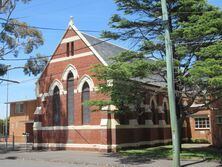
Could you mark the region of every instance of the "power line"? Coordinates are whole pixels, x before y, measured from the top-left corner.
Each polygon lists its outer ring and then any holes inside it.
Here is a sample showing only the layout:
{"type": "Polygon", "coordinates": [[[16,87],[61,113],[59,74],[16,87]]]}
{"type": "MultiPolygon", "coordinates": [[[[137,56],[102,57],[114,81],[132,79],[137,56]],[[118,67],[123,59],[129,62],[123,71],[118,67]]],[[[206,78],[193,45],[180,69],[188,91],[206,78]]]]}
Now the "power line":
{"type": "MultiPolygon", "coordinates": [[[[40,58],[35,57],[31,58],[33,57],[29,58],[15,59],[1,59],[0,61],[24,61],[32,59],[36,59],[47,58],[53,56],[57,56],[65,54],[67,52],[63,52],[61,53],[48,56],[43,56],[40,58]]],[[[95,46],[101,44],[110,40],[111,40],[113,39],[109,38],[105,40],[101,40],[100,42],[93,44],[92,44],[88,46],[83,47],[78,49],[74,49],[74,53],[76,51],[82,50],[88,48],[92,46],[95,46]]]]}
{"type": "MultiPolygon", "coordinates": [[[[47,75],[49,76],[36,77],[29,79],[27,79],[19,81],[19,85],[22,84],[35,80],[39,79],[43,79],[50,78],[57,75],[62,74],[65,72],[63,71],[61,72],[54,73],[47,75]]],[[[77,71],[81,71],[87,69],[91,68],[89,67],[91,66],[85,66],[87,67],[83,67],[79,70],[77,71]]],[[[0,84],[0,87],[6,86],[8,84],[0,84]]],[[[9,85],[15,84],[13,83],[9,83],[9,85]]]]}
{"type": "MultiPolygon", "coordinates": [[[[33,57],[29,58],[15,59],[17,58],[11,59],[1,59],[0,61],[26,61],[31,59],[36,60],[34,59],[48,58],[52,56],[57,56],[65,54],[67,52],[63,52],[61,53],[60,53],[48,56],[43,56],[40,58],[33,57]]],[[[175,43],[176,45],[180,45],[195,44],[201,44],[215,42],[221,42],[222,40],[222,39],[218,39],[218,40],[211,41],[195,42],[187,42],[175,43]]],[[[84,47],[74,50],[75,51],[77,51],[88,48],[92,46],[95,46],[108,41],[113,39],[109,38],[105,40],[101,40],[100,42],[84,47]]],[[[135,47],[134,45],[133,47],[135,47]]]]}
{"type": "MultiPolygon", "coordinates": [[[[96,43],[95,43],[88,46],[83,47],[78,49],[74,49],[74,53],[76,51],[82,50],[88,48],[92,46],[95,46],[111,40],[113,39],[111,38],[110,38],[103,40],[96,38],[101,41],[96,43]]],[[[40,59],[38,58],[34,57],[36,58],[30,58],[16,59],[1,59],[0,62],[1,60],[4,61],[24,61],[32,59],[40,59]]],[[[47,58],[48,57],[61,55],[66,53],[67,52],[63,52],[61,53],[48,56],[44,56],[40,58],[47,58]]],[[[135,29],[136,28],[133,29],[128,32],[121,34],[123,35],[130,32],[130,31],[134,31],[135,29]]]]}
{"type": "MultiPolygon", "coordinates": [[[[18,86],[25,83],[35,80],[36,80],[40,77],[35,77],[30,79],[24,80],[19,81],[19,82],[18,86]]],[[[0,84],[0,87],[3,87],[7,85],[7,84],[0,84]]],[[[11,85],[16,83],[9,83],[8,85],[11,85]]]]}
{"type": "Polygon", "coordinates": [[[192,41],[194,42],[190,41],[192,42],[180,42],[174,44],[178,45],[182,45],[193,44],[205,44],[215,42],[221,42],[222,40],[222,39],[218,38],[217,40],[207,41],[198,42],[192,41]]]}
{"type": "MultiPolygon", "coordinates": [[[[34,6],[34,8],[40,6],[47,5],[45,4],[50,4],[51,2],[49,1],[53,1],[51,0],[48,1],[50,2],[39,3],[34,5],[29,6],[18,10],[15,10],[17,11],[15,12],[22,11],[33,8],[34,6]]],[[[56,0],[54,0],[54,1],[55,1],[56,0]]]]}
{"type": "MultiPolygon", "coordinates": [[[[22,25],[14,23],[10,23],[8,24],[12,24],[14,25],[23,27],[34,28],[44,30],[60,31],[64,31],[67,29],[61,28],[56,28],[46,27],[36,26],[22,25]]],[[[188,12],[184,11],[184,12],[182,11],[180,12],[175,12],[178,13],[183,13],[181,14],[186,13],[195,13],[200,14],[208,12],[213,12],[211,11],[204,11],[200,12],[202,11],[198,12],[192,12],[186,11],[188,12]]],[[[84,30],[77,30],[75,31],[88,32],[101,32],[103,31],[93,30],[86,30],[82,29],[84,30]]],[[[3,22],[2,24],[4,24],[3,22]]]]}
{"type": "Polygon", "coordinates": [[[0,81],[4,81],[14,83],[18,83],[20,82],[12,80],[0,78],[0,81]]]}
{"type": "MultiPolygon", "coordinates": [[[[27,25],[23,25],[16,23],[8,23],[9,25],[13,25],[25,28],[33,28],[42,30],[46,30],[59,31],[65,31],[68,29],[61,28],[57,28],[47,27],[35,26],[27,25]]],[[[85,32],[102,32],[102,29],[101,31],[97,30],[87,30],[83,29],[81,30],[76,30],[74,31],[85,32]]],[[[5,23],[0,23],[3,25],[5,25],[5,23]]]]}

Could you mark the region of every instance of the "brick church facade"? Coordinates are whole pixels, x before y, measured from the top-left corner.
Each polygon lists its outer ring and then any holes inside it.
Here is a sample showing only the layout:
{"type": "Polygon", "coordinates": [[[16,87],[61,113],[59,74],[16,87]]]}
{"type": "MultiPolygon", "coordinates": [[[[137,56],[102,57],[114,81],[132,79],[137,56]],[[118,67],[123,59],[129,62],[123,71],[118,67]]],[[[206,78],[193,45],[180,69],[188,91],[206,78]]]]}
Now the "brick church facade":
{"type": "MultiPolygon", "coordinates": [[[[98,64],[102,64],[106,66],[110,63],[108,58],[126,50],[125,49],[107,42],[101,40],[81,32],[73,25],[73,21],[70,21],[69,26],[42,74],[36,84],[38,105],[34,114],[34,123],[33,127],[34,133],[34,148],[65,149],[101,151],[114,151],[119,148],[134,147],[163,144],[171,142],[171,137],[167,97],[161,96],[154,93],[161,86],[149,84],[144,84],[147,98],[142,106],[144,110],[143,121],[139,122],[135,116],[131,115],[127,116],[127,123],[122,123],[121,119],[118,115],[109,113],[105,111],[94,112],[90,112],[90,108],[84,105],[83,102],[90,99],[105,99],[109,98],[97,92],[96,86],[99,82],[93,77],[91,70],[93,65],[98,64]]],[[[186,138],[186,127],[184,127],[184,138],[186,138]]]]}

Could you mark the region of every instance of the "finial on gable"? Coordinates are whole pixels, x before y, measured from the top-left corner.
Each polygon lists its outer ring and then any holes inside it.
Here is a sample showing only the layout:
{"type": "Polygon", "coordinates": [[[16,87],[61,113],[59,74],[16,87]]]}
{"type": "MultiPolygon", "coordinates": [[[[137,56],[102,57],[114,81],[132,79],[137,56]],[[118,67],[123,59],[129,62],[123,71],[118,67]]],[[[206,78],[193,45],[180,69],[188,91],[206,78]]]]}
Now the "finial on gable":
{"type": "Polygon", "coordinates": [[[69,26],[73,26],[74,25],[74,21],[73,16],[70,16],[69,26]]]}

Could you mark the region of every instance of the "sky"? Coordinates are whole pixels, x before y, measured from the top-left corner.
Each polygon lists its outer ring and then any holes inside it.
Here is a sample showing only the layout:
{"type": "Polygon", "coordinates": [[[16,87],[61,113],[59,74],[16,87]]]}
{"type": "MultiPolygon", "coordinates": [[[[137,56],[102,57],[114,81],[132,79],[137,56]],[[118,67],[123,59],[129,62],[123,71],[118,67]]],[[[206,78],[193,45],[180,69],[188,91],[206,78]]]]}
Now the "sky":
{"type": "MultiPolygon", "coordinates": [[[[63,30],[41,30],[44,38],[44,45],[40,47],[30,55],[35,56],[36,53],[40,53],[49,56],[53,53],[56,47],[59,43],[68,25],[69,20],[71,15],[73,17],[75,26],[80,30],[89,30],[87,33],[98,37],[102,30],[108,30],[109,28],[108,23],[110,18],[113,14],[118,13],[117,8],[113,0],[47,0],[32,0],[29,4],[18,4],[12,16],[26,22],[31,26],[46,27],[58,29],[65,29],[63,30]],[[90,32],[92,31],[99,31],[97,32],[90,32]]],[[[9,79],[15,80],[20,82],[20,84],[9,84],[8,101],[13,101],[27,99],[35,99],[35,82],[38,77],[25,75],[21,69],[9,71],[9,79]]],[[[6,109],[6,105],[4,103],[7,101],[6,84],[4,82],[0,84],[0,118],[5,118],[6,109]]],[[[24,61],[9,61],[11,62],[6,62],[12,66],[12,67],[21,66],[26,62],[24,61]]],[[[222,0],[209,0],[208,2],[222,8],[222,0]]],[[[130,43],[126,43],[119,41],[111,41],[119,45],[127,48],[131,47],[130,43]]],[[[19,58],[23,58],[28,57],[21,52],[19,58]]]]}

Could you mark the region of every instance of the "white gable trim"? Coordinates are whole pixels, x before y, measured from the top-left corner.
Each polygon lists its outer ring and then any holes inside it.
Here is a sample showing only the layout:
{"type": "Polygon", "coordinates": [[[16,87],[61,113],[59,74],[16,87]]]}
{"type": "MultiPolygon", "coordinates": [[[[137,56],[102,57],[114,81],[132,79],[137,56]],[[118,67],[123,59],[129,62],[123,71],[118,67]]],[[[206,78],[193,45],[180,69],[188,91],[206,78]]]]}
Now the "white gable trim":
{"type": "Polygon", "coordinates": [[[73,24],[70,24],[71,28],[73,28],[73,29],[85,43],[92,51],[95,55],[102,63],[103,65],[108,66],[108,65],[105,61],[94,48],[92,45],[91,47],[91,45],[88,41],[81,33],[73,24]]]}
{"type": "Polygon", "coordinates": [[[46,69],[50,63],[58,62],[66,60],[68,60],[80,57],[92,55],[93,55],[94,52],[94,54],[102,63],[103,64],[106,66],[108,66],[108,65],[105,61],[94,48],[90,44],[87,40],[73,24],[73,22],[71,23],[69,23],[69,25],[68,29],[64,32],[63,36],[53,53],[46,65],[39,78],[37,81],[38,83],[43,74],[46,69]],[[55,59],[57,60],[52,59],[53,57],[53,56],[62,42],[64,38],[65,35],[70,28],[71,30],[71,28],[75,31],[80,38],[81,39],[85,42],[88,47],[92,50],[92,52],[88,52],[81,54],[80,54],[73,56],[68,57],[64,59],[63,58],[55,59]]]}
{"type": "Polygon", "coordinates": [[[39,77],[37,81],[35,82],[39,82],[39,81],[47,68],[50,63],[51,63],[52,59],[52,58],[55,54],[60,45],[62,40],[65,36],[66,32],[67,34],[68,28],[64,33],[61,40],[60,41],[57,45],[53,53],[47,63],[39,77]]]}
{"type": "Polygon", "coordinates": [[[74,79],[77,79],[79,77],[78,72],[74,65],[70,64],[65,68],[65,69],[62,76],[62,80],[67,80],[67,75],[68,77],[69,72],[73,72],[72,73],[74,77],[74,79]]]}
{"type": "Polygon", "coordinates": [[[65,38],[61,41],[61,44],[65,43],[72,42],[79,40],[81,38],[78,36],[71,36],[73,37],[65,38]]]}
{"type": "Polygon", "coordinates": [[[50,64],[53,63],[64,61],[78,58],[88,56],[94,55],[93,52],[89,51],[91,52],[86,52],[74,55],[68,56],[70,57],[65,57],[53,59],[50,61],[50,64]]]}
{"type": "Polygon", "coordinates": [[[39,90],[39,82],[38,81],[34,84],[36,85],[35,88],[36,97],[38,97],[40,93],[39,90]]]}
{"type": "Polygon", "coordinates": [[[94,83],[90,76],[85,74],[80,80],[78,84],[77,89],[78,92],[82,92],[82,88],[85,82],[87,82],[89,86],[91,92],[92,91],[94,90],[94,83]]]}
{"type": "Polygon", "coordinates": [[[57,85],[58,86],[60,93],[61,96],[64,92],[64,89],[62,83],[57,79],[55,79],[51,84],[49,88],[49,93],[48,91],[49,96],[52,96],[53,94],[54,89],[57,85]]]}

